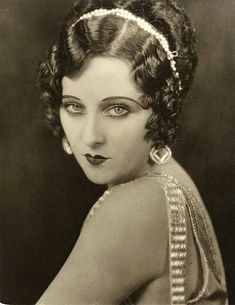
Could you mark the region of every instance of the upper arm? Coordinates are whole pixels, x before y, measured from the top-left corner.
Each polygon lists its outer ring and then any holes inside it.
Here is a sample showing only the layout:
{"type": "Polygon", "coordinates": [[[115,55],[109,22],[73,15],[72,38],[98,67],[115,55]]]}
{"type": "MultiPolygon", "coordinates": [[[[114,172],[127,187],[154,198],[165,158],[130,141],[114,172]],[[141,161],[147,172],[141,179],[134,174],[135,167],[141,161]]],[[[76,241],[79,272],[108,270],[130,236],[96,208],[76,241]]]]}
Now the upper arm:
{"type": "MultiPolygon", "coordinates": [[[[56,300],[55,304],[64,304],[61,300],[73,302],[77,304],[118,304],[123,298],[142,285],[155,278],[161,276],[166,260],[168,236],[167,213],[165,203],[165,196],[160,186],[153,179],[146,181],[137,180],[114,189],[84,227],[71,253],[66,262],[53,282],[45,295],[45,300],[50,299],[56,300]]],[[[45,301],[43,304],[50,304],[45,301]]]]}

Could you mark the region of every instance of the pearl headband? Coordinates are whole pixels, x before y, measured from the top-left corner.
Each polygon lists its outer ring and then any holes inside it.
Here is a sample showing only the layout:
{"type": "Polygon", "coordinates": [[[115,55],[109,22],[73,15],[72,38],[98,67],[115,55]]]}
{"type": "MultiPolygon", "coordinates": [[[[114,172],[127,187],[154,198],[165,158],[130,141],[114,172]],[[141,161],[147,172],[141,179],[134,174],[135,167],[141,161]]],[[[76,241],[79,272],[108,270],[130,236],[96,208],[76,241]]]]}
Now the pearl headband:
{"type": "Polygon", "coordinates": [[[181,79],[180,81],[179,73],[176,69],[176,63],[174,59],[174,58],[178,56],[178,52],[176,51],[171,51],[167,39],[159,32],[149,23],[143,19],[139,17],[136,17],[135,15],[128,11],[120,8],[115,8],[117,9],[97,9],[83,15],[74,23],[73,23],[71,27],[74,28],[76,24],[82,20],[89,19],[95,16],[115,15],[123,18],[128,20],[135,21],[138,25],[141,28],[145,31],[154,36],[159,42],[161,46],[165,52],[168,60],[169,60],[174,77],[178,80],[179,86],[179,90],[182,90],[181,79]]]}

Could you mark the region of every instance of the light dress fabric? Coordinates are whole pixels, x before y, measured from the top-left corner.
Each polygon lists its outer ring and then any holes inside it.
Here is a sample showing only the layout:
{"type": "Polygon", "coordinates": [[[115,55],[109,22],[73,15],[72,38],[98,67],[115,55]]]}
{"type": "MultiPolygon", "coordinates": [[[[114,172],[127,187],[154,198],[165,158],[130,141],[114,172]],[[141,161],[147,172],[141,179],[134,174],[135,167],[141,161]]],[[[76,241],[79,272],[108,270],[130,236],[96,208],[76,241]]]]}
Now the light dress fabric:
{"type": "MultiPolygon", "coordinates": [[[[220,252],[212,224],[205,207],[201,199],[197,198],[192,190],[174,178],[165,173],[157,173],[144,176],[136,179],[155,179],[156,183],[160,184],[164,191],[167,199],[168,222],[169,230],[169,254],[170,282],[171,304],[166,305],[187,305],[191,304],[196,305],[227,305],[228,303],[225,277],[223,264],[220,252]],[[186,277],[186,263],[187,249],[186,210],[190,218],[193,233],[200,256],[203,273],[203,284],[196,297],[187,301],[185,291],[186,285],[185,281],[186,277]]],[[[111,193],[112,189],[106,191],[102,197],[94,205],[87,216],[84,225],[94,213],[97,208],[101,206],[106,197],[111,193]]],[[[120,305],[135,305],[138,301],[134,293],[122,301],[120,305]]],[[[121,184],[115,187],[121,186],[126,184],[121,184]]]]}

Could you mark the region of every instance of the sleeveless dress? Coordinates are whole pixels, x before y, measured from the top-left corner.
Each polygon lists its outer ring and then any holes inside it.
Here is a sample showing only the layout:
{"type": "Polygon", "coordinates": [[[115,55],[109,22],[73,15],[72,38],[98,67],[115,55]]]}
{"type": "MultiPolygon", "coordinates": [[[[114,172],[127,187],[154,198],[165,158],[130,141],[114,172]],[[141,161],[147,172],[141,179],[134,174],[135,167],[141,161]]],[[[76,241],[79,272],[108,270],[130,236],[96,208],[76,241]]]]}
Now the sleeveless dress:
{"type": "MultiPolygon", "coordinates": [[[[206,305],[228,305],[225,275],[221,256],[213,227],[205,207],[202,201],[194,195],[193,191],[182,183],[165,173],[157,173],[144,176],[136,179],[155,179],[156,183],[160,184],[164,191],[167,199],[168,222],[169,232],[169,257],[171,304],[168,305],[187,305],[191,304],[206,305]],[[195,298],[186,301],[186,295],[185,291],[186,285],[186,262],[187,250],[186,245],[187,241],[186,218],[186,210],[188,211],[193,233],[200,256],[203,273],[203,286],[195,298]]],[[[100,206],[107,196],[111,193],[112,189],[108,189],[104,194],[93,206],[87,216],[84,225],[94,213],[96,209],[100,206]]],[[[120,305],[135,305],[137,301],[132,294],[124,299],[120,305]]],[[[114,188],[124,185],[124,183],[114,187],[114,188]]]]}

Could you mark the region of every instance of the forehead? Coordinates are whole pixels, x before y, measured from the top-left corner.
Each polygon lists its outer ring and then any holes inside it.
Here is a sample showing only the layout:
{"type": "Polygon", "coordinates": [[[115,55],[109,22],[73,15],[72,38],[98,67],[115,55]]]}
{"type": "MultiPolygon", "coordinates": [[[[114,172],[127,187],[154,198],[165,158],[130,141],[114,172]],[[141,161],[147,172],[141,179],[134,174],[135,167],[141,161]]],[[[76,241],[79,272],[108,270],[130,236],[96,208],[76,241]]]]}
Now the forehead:
{"type": "Polygon", "coordinates": [[[132,98],[138,98],[142,93],[136,84],[132,76],[131,68],[131,64],[128,63],[120,59],[113,57],[96,56],[88,60],[85,66],[76,74],[70,77],[63,77],[62,82],[63,95],[72,95],[81,98],[91,98],[95,96],[95,98],[102,99],[109,96],[119,95],[126,96],[132,98]]]}

